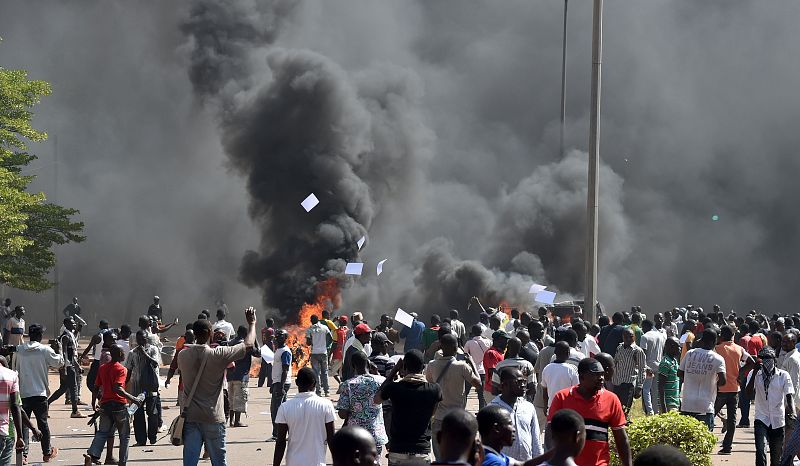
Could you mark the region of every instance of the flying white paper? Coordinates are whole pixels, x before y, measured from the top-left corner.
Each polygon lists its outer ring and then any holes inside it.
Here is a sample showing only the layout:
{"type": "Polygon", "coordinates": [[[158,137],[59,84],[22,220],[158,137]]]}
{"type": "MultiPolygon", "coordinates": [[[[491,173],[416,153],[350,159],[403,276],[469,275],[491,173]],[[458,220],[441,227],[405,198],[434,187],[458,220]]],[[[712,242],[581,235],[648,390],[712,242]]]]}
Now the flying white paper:
{"type": "Polygon", "coordinates": [[[412,326],[414,318],[408,313],[407,313],[400,308],[398,308],[395,317],[395,321],[399,322],[405,326],[410,328],[412,326]]]}
{"type": "Polygon", "coordinates": [[[359,251],[362,248],[365,242],[366,238],[362,236],[358,241],[357,243],[359,251]]]}
{"type": "Polygon", "coordinates": [[[359,275],[359,277],[362,273],[363,267],[363,263],[347,263],[345,271],[345,274],[350,275],[359,275]]]}
{"type": "Polygon", "coordinates": [[[529,290],[529,293],[534,295],[546,289],[546,286],[540,285],[536,283],[532,284],[529,290]]]}
{"type": "Polygon", "coordinates": [[[307,211],[305,212],[310,212],[313,208],[319,204],[319,201],[317,197],[312,193],[310,195],[301,202],[302,207],[307,211]]]}
{"type": "Polygon", "coordinates": [[[389,259],[384,259],[377,263],[377,275],[380,276],[383,271],[383,264],[389,259]]]}
{"type": "Polygon", "coordinates": [[[549,291],[543,290],[538,292],[535,296],[534,301],[545,304],[553,304],[556,294],[557,293],[549,291]]]}
{"type": "Polygon", "coordinates": [[[260,346],[261,355],[262,359],[266,362],[271,364],[273,362],[274,358],[274,354],[270,349],[270,348],[265,345],[260,346]]]}

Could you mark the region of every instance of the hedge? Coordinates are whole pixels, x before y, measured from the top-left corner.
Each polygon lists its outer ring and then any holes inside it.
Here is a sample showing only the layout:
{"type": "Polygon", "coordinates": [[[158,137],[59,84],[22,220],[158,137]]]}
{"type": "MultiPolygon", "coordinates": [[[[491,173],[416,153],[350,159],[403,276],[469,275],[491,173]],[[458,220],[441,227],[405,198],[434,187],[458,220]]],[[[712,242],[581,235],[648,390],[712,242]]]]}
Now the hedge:
{"type": "MultiPolygon", "coordinates": [[[[675,412],[668,413],[638,418],[633,420],[626,429],[628,435],[632,458],[635,458],[638,453],[655,444],[665,444],[675,446],[685,453],[693,466],[712,466],[711,453],[716,444],[716,436],[709,431],[707,425],[690,416],[682,415],[675,412]]],[[[613,441],[613,436],[611,436],[611,466],[621,466],[613,441]]]]}

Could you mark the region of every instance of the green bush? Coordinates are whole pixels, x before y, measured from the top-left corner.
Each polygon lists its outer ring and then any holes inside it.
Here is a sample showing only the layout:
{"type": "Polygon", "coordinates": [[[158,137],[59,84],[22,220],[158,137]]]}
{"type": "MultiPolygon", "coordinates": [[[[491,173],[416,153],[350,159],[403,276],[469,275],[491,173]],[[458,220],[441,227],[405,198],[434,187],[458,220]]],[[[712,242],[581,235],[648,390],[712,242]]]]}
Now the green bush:
{"type": "MultiPolygon", "coordinates": [[[[665,444],[675,446],[685,453],[693,466],[712,466],[711,454],[716,442],[716,437],[708,430],[707,425],[692,417],[679,414],[675,411],[664,414],[638,418],[633,420],[626,430],[628,435],[632,458],[635,458],[638,453],[655,444],[665,444]]],[[[611,452],[611,466],[621,466],[620,462],[613,444],[613,436],[609,436],[612,443],[611,452]]]]}

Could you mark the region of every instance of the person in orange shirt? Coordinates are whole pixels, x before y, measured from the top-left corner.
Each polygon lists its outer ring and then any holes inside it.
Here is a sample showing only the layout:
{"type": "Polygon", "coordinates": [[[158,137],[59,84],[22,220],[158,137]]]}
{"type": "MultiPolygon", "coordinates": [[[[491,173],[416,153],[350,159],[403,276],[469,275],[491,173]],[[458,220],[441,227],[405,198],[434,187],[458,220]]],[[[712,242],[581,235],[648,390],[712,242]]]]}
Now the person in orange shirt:
{"type": "Polygon", "coordinates": [[[726,371],[726,383],[718,388],[714,410],[716,415],[723,407],[727,407],[726,432],[719,455],[729,455],[732,451],[732,446],[736,425],[736,415],[740,385],[740,374],[745,374],[754,364],[753,359],[743,347],[733,342],[735,331],[731,326],[723,326],[720,331],[720,342],[715,348],[716,353],[724,358],[726,371]]]}

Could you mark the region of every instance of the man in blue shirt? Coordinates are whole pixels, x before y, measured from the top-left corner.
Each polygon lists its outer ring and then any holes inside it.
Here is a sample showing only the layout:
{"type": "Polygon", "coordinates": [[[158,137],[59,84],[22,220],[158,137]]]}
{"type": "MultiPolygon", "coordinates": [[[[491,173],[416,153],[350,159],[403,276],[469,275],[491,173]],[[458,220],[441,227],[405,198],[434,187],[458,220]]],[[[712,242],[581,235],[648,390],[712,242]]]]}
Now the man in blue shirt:
{"type": "Polygon", "coordinates": [[[552,451],[527,461],[521,462],[509,457],[501,452],[503,447],[512,446],[515,435],[515,428],[511,416],[507,410],[497,405],[488,405],[479,411],[477,415],[478,427],[484,447],[484,460],[481,466],[536,466],[547,460],[552,455],[552,451]]]}
{"type": "Polygon", "coordinates": [[[407,352],[413,349],[417,349],[422,351],[422,335],[426,327],[424,323],[418,320],[416,313],[411,313],[414,318],[411,327],[404,327],[400,332],[399,336],[405,339],[404,348],[404,352],[407,352]]]}

